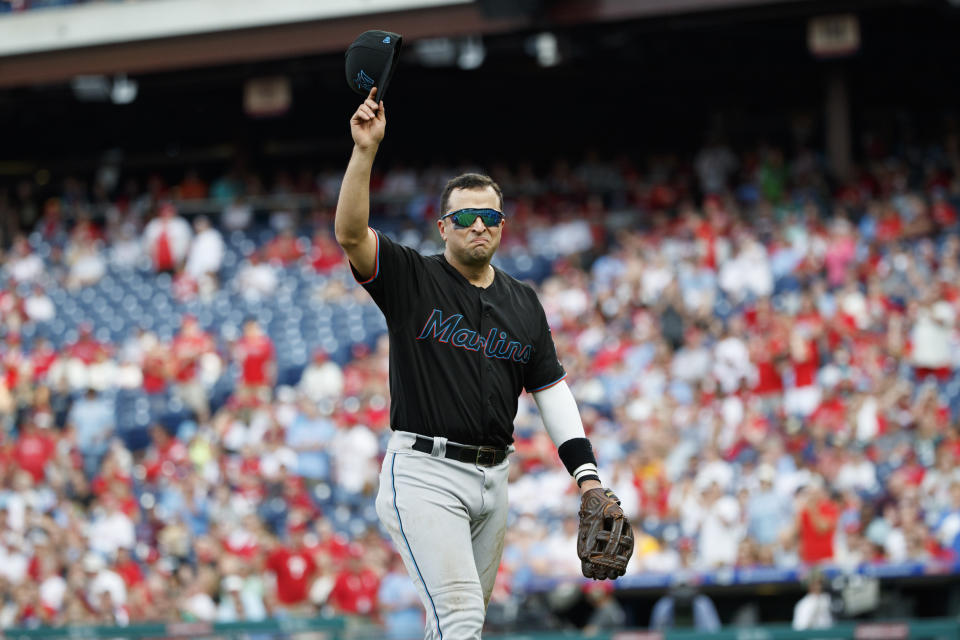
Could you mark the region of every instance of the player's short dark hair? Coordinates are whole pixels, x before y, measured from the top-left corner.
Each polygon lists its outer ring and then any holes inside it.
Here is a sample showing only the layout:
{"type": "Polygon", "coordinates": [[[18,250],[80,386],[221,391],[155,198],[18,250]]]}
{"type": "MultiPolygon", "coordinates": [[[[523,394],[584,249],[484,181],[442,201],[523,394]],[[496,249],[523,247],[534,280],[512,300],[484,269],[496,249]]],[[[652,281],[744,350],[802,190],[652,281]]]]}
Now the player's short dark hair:
{"type": "Polygon", "coordinates": [[[486,175],[475,173],[466,173],[451,179],[447,182],[442,193],[440,201],[440,215],[447,213],[447,209],[449,205],[449,199],[453,190],[458,189],[482,189],[488,187],[492,187],[499,199],[499,210],[503,211],[503,195],[500,187],[493,179],[486,175]]]}

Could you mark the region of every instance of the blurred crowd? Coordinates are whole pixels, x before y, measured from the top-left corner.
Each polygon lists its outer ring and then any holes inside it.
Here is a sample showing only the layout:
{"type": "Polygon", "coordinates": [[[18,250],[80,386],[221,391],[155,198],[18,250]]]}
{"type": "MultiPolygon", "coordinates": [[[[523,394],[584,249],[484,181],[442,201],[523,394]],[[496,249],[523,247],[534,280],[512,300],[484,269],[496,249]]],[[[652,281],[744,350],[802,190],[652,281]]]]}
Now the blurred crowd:
{"type": "MultiPolygon", "coordinates": [[[[910,154],[871,146],[848,180],[830,180],[820,155],[761,147],[738,154],[716,140],[691,157],[603,158],[598,154],[540,169],[526,164],[487,167],[507,196],[502,257],[515,265],[548,264],[537,284],[557,346],[600,463],[601,473],[636,523],[639,543],[627,573],[681,573],[735,568],[916,562],[954,567],[960,550],[960,376],[960,273],[960,158],[953,138],[910,154]]],[[[295,377],[277,380],[276,333],[251,317],[236,335],[186,309],[205,309],[224,291],[266,307],[277,303],[277,279],[285,268],[324,274],[323,288],[296,304],[309,316],[336,300],[369,307],[330,235],[339,169],[277,174],[269,187],[257,176],[233,172],[206,183],[196,171],[171,184],[158,177],[112,185],[69,179],[57,197],[41,199],[29,182],[0,193],[0,219],[7,221],[0,293],[0,626],[171,619],[225,621],[314,613],[359,614],[385,623],[396,637],[416,637],[423,625],[416,592],[378,527],[372,509],[378,467],[389,432],[386,341],[382,334],[355,341],[343,358],[316,344],[295,377]],[[128,271],[168,279],[184,312],[173,336],[88,325],[48,338],[41,330],[100,281],[128,271]],[[143,394],[151,420],[137,435],[117,430],[118,397],[131,389],[143,394]],[[224,276],[224,234],[250,236],[241,264],[224,276]],[[256,197],[308,195],[311,206],[256,211],[256,197]],[[221,217],[184,214],[193,202],[216,208],[221,217]]],[[[535,579],[576,577],[576,491],[527,396],[521,398],[511,470],[511,518],[492,608],[507,612],[535,579]]],[[[435,200],[445,179],[469,167],[393,167],[373,177],[374,221],[408,244],[436,252],[435,200]]]]}

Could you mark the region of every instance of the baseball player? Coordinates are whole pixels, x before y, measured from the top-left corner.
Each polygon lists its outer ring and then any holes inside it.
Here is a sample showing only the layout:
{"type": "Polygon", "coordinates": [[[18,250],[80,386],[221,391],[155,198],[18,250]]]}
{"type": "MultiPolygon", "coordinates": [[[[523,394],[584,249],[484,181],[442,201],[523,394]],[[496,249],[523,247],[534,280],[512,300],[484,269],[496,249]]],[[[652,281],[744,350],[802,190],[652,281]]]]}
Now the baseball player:
{"type": "Polygon", "coordinates": [[[600,579],[622,576],[633,549],[632,531],[612,491],[602,488],[594,455],[557,354],[543,310],[533,289],[491,265],[505,225],[501,188],[487,176],[466,173],[448,182],[442,194],[438,228],[446,246],[442,255],[424,256],[368,227],[370,177],[374,158],[385,131],[385,107],[373,89],[349,120],[355,145],[342,183],[335,218],[335,237],[348,256],[355,278],[369,293],[386,317],[390,343],[391,436],[381,472],[376,508],[420,594],[427,616],[425,638],[456,640],[480,639],[487,605],[501,559],[508,510],[507,499],[508,454],[513,451],[513,424],[520,392],[532,393],[563,463],[580,487],[581,498],[578,551],[585,577],[600,579]]]}

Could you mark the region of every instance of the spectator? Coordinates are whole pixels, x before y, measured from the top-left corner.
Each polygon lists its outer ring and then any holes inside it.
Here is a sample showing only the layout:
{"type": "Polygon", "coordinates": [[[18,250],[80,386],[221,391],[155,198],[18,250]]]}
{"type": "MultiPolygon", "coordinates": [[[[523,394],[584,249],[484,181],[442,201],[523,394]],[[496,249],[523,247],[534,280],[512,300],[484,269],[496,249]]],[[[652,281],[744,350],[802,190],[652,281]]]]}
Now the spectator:
{"type": "Polygon", "coordinates": [[[344,255],[342,250],[331,235],[328,229],[324,227],[317,229],[313,236],[311,248],[309,256],[310,263],[317,272],[322,273],[329,273],[336,267],[344,263],[344,255]]]}
{"type": "MultiPolygon", "coordinates": [[[[577,545],[578,523],[577,518],[565,518],[562,527],[553,528],[543,542],[541,552],[550,566],[549,573],[556,576],[564,576],[575,575],[579,568],[579,559],[575,556],[571,556],[570,549],[575,549],[577,545]]],[[[636,555],[640,555],[642,548],[638,548],[636,555]]]]}
{"type": "Polygon", "coordinates": [[[4,290],[0,289],[0,320],[9,332],[14,333],[19,332],[24,322],[25,313],[23,307],[23,302],[17,294],[15,290],[4,290]]]}
{"type": "Polygon", "coordinates": [[[699,328],[693,327],[687,330],[682,347],[675,353],[671,367],[671,373],[674,378],[694,383],[704,380],[711,370],[711,360],[712,356],[710,350],[705,343],[705,336],[699,328]]]}
{"type": "Polygon", "coordinates": [[[113,406],[105,397],[98,397],[96,390],[89,388],[83,397],[75,402],[68,417],[68,424],[75,430],[77,446],[83,458],[84,469],[89,476],[93,476],[99,467],[101,458],[107,451],[110,439],[114,433],[115,426],[113,406]]]}
{"type": "Polygon", "coordinates": [[[113,615],[113,606],[123,606],[126,601],[126,587],[121,577],[116,573],[108,568],[102,556],[95,552],[90,551],[83,557],[82,564],[86,580],[86,599],[99,609],[105,604],[107,608],[106,613],[113,615]],[[105,592],[109,594],[109,600],[104,600],[102,596],[105,592]]]}
{"type": "Polygon", "coordinates": [[[766,250],[750,236],[744,236],[740,241],[740,245],[735,256],[723,263],[718,275],[719,286],[735,301],[741,301],[749,297],[769,296],[773,291],[773,278],[766,250]]]}
{"type": "Polygon", "coordinates": [[[703,495],[704,515],[699,537],[700,543],[700,556],[705,567],[713,568],[724,566],[733,566],[736,560],[738,546],[743,533],[740,521],[740,508],[736,499],[729,495],[724,494],[719,485],[714,482],[709,485],[703,495]]]}
{"type": "Polygon", "coordinates": [[[297,415],[286,430],[286,443],[297,455],[295,471],[308,481],[330,480],[330,457],[327,448],[335,436],[336,428],[330,419],[320,415],[313,400],[305,399],[300,403],[297,415]]]}
{"type": "Polygon", "coordinates": [[[54,456],[56,444],[55,438],[49,434],[49,429],[39,427],[33,419],[25,419],[20,424],[20,432],[13,450],[13,457],[19,467],[28,474],[28,478],[34,483],[39,483],[43,481],[46,475],[46,468],[48,463],[54,456]]]}
{"type": "Polygon", "coordinates": [[[249,258],[248,262],[240,269],[236,277],[236,283],[239,291],[244,298],[251,302],[257,302],[273,296],[278,286],[278,278],[275,268],[269,263],[263,260],[260,252],[254,252],[249,258]]]}
{"type": "Polygon", "coordinates": [[[850,223],[845,218],[838,218],[831,227],[831,241],[826,249],[824,260],[827,272],[827,280],[830,285],[836,287],[840,286],[848,281],[848,269],[855,259],[856,255],[856,240],[853,235],[850,223]]]}
{"type": "Polygon", "coordinates": [[[613,584],[601,581],[586,584],[585,593],[593,609],[583,631],[584,635],[589,637],[597,634],[602,631],[609,631],[622,628],[626,621],[626,612],[613,595],[613,584]]]}
{"type": "Polygon", "coordinates": [[[159,272],[174,273],[186,258],[191,241],[192,233],[190,226],[182,217],[178,216],[176,210],[172,204],[167,203],[161,205],[155,218],[143,228],[142,241],[145,252],[151,257],[155,271],[159,272]]]}
{"type": "Polygon", "coordinates": [[[189,249],[185,267],[186,273],[199,282],[208,279],[215,279],[222,265],[225,249],[223,238],[220,232],[212,226],[207,216],[198,216],[193,223],[194,236],[189,249]]]}
{"type": "Polygon", "coordinates": [[[268,613],[264,600],[265,587],[262,580],[248,563],[231,558],[229,564],[223,568],[227,574],[221,581],[221,594],[218,615],[218,622],[233,622],[242,620],[251,621],[257,621],[265,619],[268,613]],[[229,567],[236,567],[236,573],[229,573],[229,567]]]}
{"type": "Polygon", "coordinates": [[[750,496],[748,506],[748,531],[753,540],[762,545],[771,545],[777,542],[781,532],[782,524],[789,513],[788,507],[774,488],[776,473],[775,469],[769,464],[762,464],[757,471],[757,478],[759,482],[759,488],[750,496]]]}
{"type": "MultiPolygon", "coordinates": [[[[22,584],[27,577],[29,558],[25,549],[25,539],[21,536],[11,536],[8,529],[8,535],[0,540],[0,576],[7,584],[15,586],[22,584]]],[[[12,612],[14,616],[19,612],[12,612]]]]}
{"type": "MultiPolygon", "coordinates": [[[[116,553],[117,554],[116,561],[114,565],[114,571],[120,575],[123,579],[128,591],[144,583],[145,579],[139,564],[134,559],[132,555],[132,548],[122,545],[118,545],[116,553]]],[[[125,515],[130,515],[127,511],[123,511],[125,515]]]]}
{"type": "Polygon", "coordinates": [[[956,480],[950,484],[950,499],[949,506],[943,511],[939,521],[935,529],[940,543],[946,548],[953,550],[957,557],[960,557],[960,480],[956,480]]]}
{"type": "Polygon", "coordinates": [[[698,592],[695,587],[681,581],[672,586],[667,594],[655,603],[651,614],[650,629],[658,631],[662,631],[675,628],[676,620],[681,617],[680,613],[692,612],[692,620],[694,629],[701,633],[712,633],[720,630],[720,621],[714,604],[709,597],[698,592]]]}
{"type": "Polygon", "coordinates": [[[19,333],[12,332],[8,334],[6,342],[6,351],[2,356],[2,364],[5,370],[6,386],[12,390],[17,390],[25,381],[28,372],[27,367],[28,363],[26,358],[21,349],[21,339],[19,333]]]}
{"type": "Polygon", "coordinates": [[[40,384],[46,381],[49,372],[55,365],[58,361],[58,354],[48,339],[41,337],[35,339],[32,349],[29,354],[29,367],[31,374],[33,383],[40,384]]]}
{"type": "Polygon", "coordinates": [[[391,559],[389,570],[381,581],[377,594],[377,599],[384,623],[387,640],[418,640],[423,635],[424,623],[424,614],[417,590],[410,577],[404,568],[401,556],[394,554],[391,559]]]}
{"type": "Polygon", "coordinates": [[[338,486],[347,496],[354,497],[364,494],[371,495],[377,481],[378,471],[379,444],[375,435],[366,425],[356,422],[354,417],[347,420],[354,423],[348,428],[341,427],[337,432],[330,446],[331,457],[334,463],[334,474],[338,486]]]}
{"type": "Polygon", "coordinates": [[[100,501],[103,513],[92,521],[89,534],[91,549],[105,557],[116,557],[119,548],[132,549],[135,543],[134,522],[122,511],[118,502],[114,497],[107,495],[100,501]]]}
{"type": "Polygon", "coordinates": [[[208,191],[206,183],[202,181],[196,169],[191,169],[187,171],[183,180],[178,187],[179,195],[180,199],[187,200],[201,200],[207,197],[208,191]]]}
{"type": "Polygon", "coordinates": [[[125,606],[119,605],[114,601],[112,593],[109,589],[102,589],[94,594],[96,600],[92,605],[98,622],[103,625],[117,627],[127,626],[129,623],[129,618],[125,606]]]}
{"type": "Polygon", "coordinates": [[[816,375],[819,364],[819,359],[816,342],[801,328],[790,336],[789,350],[793,384],[786,391],[784,397],[784,408],[788,415],[806,417],[813,413],[820,403],[821,391],[817,384],[816,375]]]}
{"type": "Polygon", "coordinates": [[[953,483],[960,482],[960,467],[956,464],[958,457],[956,452],[941,442],[936,454],[936,466],[925,473],[921,486],[923,505],[928,512],[937,513],[942,511],[950,505],[952,499],[951,495],[953,483]]]}
{"type": "Polygon", "coordinates": [[[221,581],[221,589],[217,611],[217,622],[234,622],[251,619],[247,617],[246,608],[243,596],[243,590],[244,582],[242,578],[236,575],[227,575],[221,581]]]}
{"type": "Polygon", "coordinates": [[[11,255],[6,261],[7,271],[14,280],[19,283],[30,283],[39,279],[44,270],[44,262],[37,254],[33,252],[25,236],[19,236],[14,239],[11,255]]]}
{"type": "Polygon", "coordinates": [[[180,598],[179,607],[181,616],[185,621],[212,622],[216,619],[216,605],[208,592],[203,575],[199,571],[194,572],[190,565],[184,565],[183,569],[186,575],[183,580],[185,588],[180,598]]]}
{"type": "Polygon", "coordinates": [[[52,301],[41,286],[38,285],[33,287],[32,292],[24,301],[24,309],[27,317],[34,322],[45,323],[54,319],[56,315],[56,309],[52,301]]]}
{"type": "Polygon", "coordinates": [[[726,189],[727,181],[740,164],[732,151],[717,138],[714,138],[711,143],[702,149],[697,155],[694,162],[696,172],[699,179],[702,193],[709,195],[723,193],[726,189]]]}
{"type": "Polygon", "coordinates": [[[241,376],[239,393],[244,403],[265,402],[271,395],[270,389],[276,376],[275,353],[273,342],[255,319],[249,319],[244,323],[243,336],[233,345],[233,357],[240,365],[241,376]]]}
{"type": "Polygon", "coordinates": [[[263,251],[263,257],[266,262],[286,267],[297,261],[304,253],[300,246],[300,242],[294,233],[293,227],[284,226],[275,237],[266,244],[263,251]]]}
{"type": "Polygon", "coordinates": [[[833,541],[839,514],[838,508],[827,493],[823,479],[819,476],[814,476],[798,498],[800,505],[798,528],[800,539],[800,558],[804,563],[812,565],[831,560],[834,554],[833,541]]]}
{"type": "Polygon", "coordinates": [[[253,209],[248,203],[238,196],[224,195],[217,194],[215,190],[214,195],[217,199],[222,200],[226,199],[230,203],[225,206],[221,215],[221,223],[224,229],[230,231],[247,229],[251,225],[253,218],[253,209]]]}
{"type": "Polygon", "coordinates": [[[344,377],[340,366],[329,358],[328,354],[322,347],[314,350],[313,360],[304,370],[298,386],[300,392],[313,402],[318,403],[325,401],[331,401],[341,396],[344,386],[344,377]]]}
{"type": "Polygon", "coordinates": [[[154,483],[159,481],[163,478],[173,477],[177,472],[178,468],[184,465],[188,458],[188,451],[180,441],[172,435],[160,424],[154,424],[148,429],[151,442],[144,453],[143,462],[145,477],[148,482],[154,483]]]}
{"type": "Polygon", "coordinates": [[[914,347],[912,360],[918,380],[930,375],[940,380],[946,380],[952,372],[954,364],[950,356],[951,352],[950,344],[955,322],[955,312],[952,306],[945,301],[929,298],[916,310],[916,318],[911,331],[911,343],[914,347]]]}
{"type": "Polygon", "coordinates": [[[113,266],[122,269],[134,269],[145,255],[145,248],[137,236],[136,227],[131,221],[119,223],[111,232],[109,246],[107,250],[109,263],[113,266]]]}
{"type": "Polygon", "coordinates": [[[72,250],[67,254],[66,263],[69,268],[66,282],[67,288],[78,289],[94,285],[106,274],[107,263],[99,249],[98,241],[92,238],[82,238],[75,245],[72,250]]]}
{"type": "Polygon", "coordinates": [[[208,394],[200,374],[203,360],[208,357],[216,357],[214,343],[212,337],[202,330],[195,316],[187,314],[183,317],[180,333],[174,338],[172,346],[174,390],[185,406],[191,409],[200,423],[206,423],[210,417],[208,394]]]}
{"type": "Polygon", "coordinates": [[[338,614],[371,616],[376,614],[376,597],[380,584],[380,580],[376,573],[364,560],[364,550],[358,546],[351,546],[345,567],[337,573],[329,598],[329,602],[338,614]]]}
{"type": "Polygon", "coordinates": [[[289,545],[278,544],[267,556],[266,567],[275,576],[275,599],[274,610],[279,609],[294,614],[305,614],[309,612],[311,605],[308,599],[310,585],[316,575],[317,566],[312,554],[305,546],[304,537],[307,530],[306,521],[290,522],[287,531],[290,540],[289,545]]]}
{"type": "Polygon", "coordinates": [[[89,365],[97,360],[102,356],[109,356],[111,352],[110,348],[95,338],[93,334],[93,326],[89,323],[82,323],[78,328],[78,338],[71,344],[67,345],[65,351],[65,355],[69,358],[77,360],[81,365],[89,365]]]}
{"type": "Polygon", "coordinates": [[[39,585],[38,589],[39,603],[47,619],[47,624],[50,624],[56,620],[56,615],[62,611],[68,586],[66,581],[61,574],[62,566],[59,557],[54,553],[38,557],[38,575],[39,585]]]}
{"type": "Polygon", "coordinates": [[[825,629],[833,626],[833,619],[831,609],[831,599],[829,594],[823,592],[823,575],[817,570],[813,570],[807,578],[808,584],[808,592],[795,606],[793,615],[792,626],[794,630],[825,629]]]}
{"type": "MultiPolygon", "coordinates": [[[[175,299],[182,303],[188,303],[196,299],[200,294],[200,282],[192,276],[183,268],[178,268],[172,278],[172,292],[175,299]]],[[[209,300],[209,294],[213,292],[213,287],[207,286],[205,293],[205,298],[209,300]]]]}
{"type": "Polygon", "coordinates": [[[745,331],[745,327],[742,317],[736,316],[728,321],[723,337],[715,344],[713,358],[714,365],[713,372],[723,391],[727,393],[733,392],[739,389],[742,381],[749,381],[753,374],[753,366],[750,361],[749,351],[745,342],[742,337],[745,331]]]}
{"type": "Polygon", "coordinates": [[[832,484],[840,491],[853,490],[866,495],[876,495],[880,488],[878,484],[875,465],[870,461],[862,447],[851,446],[844,449],[841,454],[843,461],[832,484]]]}

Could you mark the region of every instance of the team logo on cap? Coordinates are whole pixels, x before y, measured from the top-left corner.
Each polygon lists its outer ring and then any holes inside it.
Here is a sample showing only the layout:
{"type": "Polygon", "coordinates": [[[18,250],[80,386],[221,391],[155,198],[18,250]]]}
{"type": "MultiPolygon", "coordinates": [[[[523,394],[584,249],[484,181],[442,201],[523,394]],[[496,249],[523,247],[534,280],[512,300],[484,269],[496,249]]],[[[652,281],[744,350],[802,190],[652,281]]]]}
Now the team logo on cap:
{"type": "Polygon", "coordinates": [[[386,36],[382,41],[382,43],[386,44],[390,44],[391,40],[391,38],[390,36],[386,36]]]}
{"type": "Polygon", "coordinates": [[[361,69],[358,73],[355,79],[357,86],[364,90],[371,90],[375,83],[376,82],[361,69]]]}

